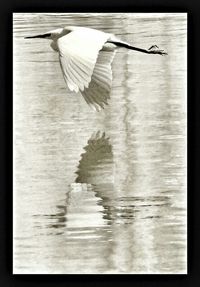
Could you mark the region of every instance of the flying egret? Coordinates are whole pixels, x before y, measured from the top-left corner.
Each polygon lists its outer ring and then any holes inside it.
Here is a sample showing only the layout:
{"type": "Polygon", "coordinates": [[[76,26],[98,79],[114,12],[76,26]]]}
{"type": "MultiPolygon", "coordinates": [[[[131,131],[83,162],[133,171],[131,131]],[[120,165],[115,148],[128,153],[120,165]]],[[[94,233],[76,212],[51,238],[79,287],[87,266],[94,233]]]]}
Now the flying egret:
{"type": "Polygon", "coordinates": [[[106,102],[110,98],[110,94],[112,82],[112,75],[111,64],[115,54],[116,48],[121,47],[149,54],[156,54],[163,55],[167,54],[164,50],[160,50],[155,44],[148,49],[143,49],[135,47],[126,42],[122,41],[112,34],[90,28],[74,26],[68,26],[63,28],[59,28],[40,35],[25,37],[26,39],[37,38],[44,38],[52,40],[51,44],[51,48],[59,53],[59,59],[61,68],[63,73],[64,79],[70,91],[78,93],[79,91],[81,93],[87,103],[92,106],[97,110],[99,110],[109,103],[106,102]]]}

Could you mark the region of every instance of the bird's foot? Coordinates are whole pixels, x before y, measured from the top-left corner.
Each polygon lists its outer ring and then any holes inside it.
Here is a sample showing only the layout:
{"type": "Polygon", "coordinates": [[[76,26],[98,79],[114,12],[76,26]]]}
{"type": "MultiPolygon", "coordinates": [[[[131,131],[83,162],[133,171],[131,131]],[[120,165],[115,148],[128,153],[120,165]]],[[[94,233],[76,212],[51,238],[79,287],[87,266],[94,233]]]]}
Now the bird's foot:
{"type": "Polygon", "coordinates": [[[157,48],[159,47],[157,45],[153,45],[147,50],[151,50],[157,48]]]}
{"type": "Polygon", "coordinates": [[[164,50],[160,50],[158,46],[157,45],[153,45],[148,49],[148,53],[150,54],[154,54],[167,55],[167,54],[164,50]]]}

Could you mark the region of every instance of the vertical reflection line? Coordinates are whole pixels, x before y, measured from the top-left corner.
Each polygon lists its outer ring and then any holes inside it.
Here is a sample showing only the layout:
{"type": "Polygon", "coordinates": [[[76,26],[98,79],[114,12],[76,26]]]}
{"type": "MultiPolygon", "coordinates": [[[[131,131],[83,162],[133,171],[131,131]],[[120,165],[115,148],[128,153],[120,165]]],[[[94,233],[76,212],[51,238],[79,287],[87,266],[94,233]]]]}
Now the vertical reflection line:
{"type": "MultiPolygon", "coordinates": [[[[114,251],[113,256],[113,261],[115,265],[117,270],[121,272],[131,272],[134,268],[134,262],[133,258],[134,254],[133,245],[134,232],[133,225],[128,225],[128,229],[124,224],[123,226],[123,221],[119,226],[117,223],[117,218],[114,217],[112,221],[113,238],[114,242],[113,247],[114,251]],[[124,238],[129,238],[125,245],[124,238]]],[[[131,159],[129,151],[130,146],[132,146],[132,143],[130,143],[129,126],[129,118],[131,110],[130,106],[129,94],[130,90],[128,87],[128,62],[129,58],[127,50],[124,50],[123,59],[124,64],[123,67],[123,91],[122,95],[123,95],[125,102],[121,101],[121,105],[122,103],[124,108],[120,107],[120,112],[124,111],[120,125],[124,126],[122,129],[121,135],[124,139],[125,148],[124,155],[122,155],[123,165],[120,164],[121,168],[125,169],[127,171],[123,170],[124,177],[121,179],[120,186],[122,187],[119,191],[121,197],[123,193],[126,196],[129,189],[128,184],[130,184],[129,180],[130,174],[131,159]]],[[[126,31],[126,27],[130,27],[127,25],[127,18],[126,21],[123,21],[123,27],[122,29],[124,34],[126,34],[130,31],[126,31]]]]}

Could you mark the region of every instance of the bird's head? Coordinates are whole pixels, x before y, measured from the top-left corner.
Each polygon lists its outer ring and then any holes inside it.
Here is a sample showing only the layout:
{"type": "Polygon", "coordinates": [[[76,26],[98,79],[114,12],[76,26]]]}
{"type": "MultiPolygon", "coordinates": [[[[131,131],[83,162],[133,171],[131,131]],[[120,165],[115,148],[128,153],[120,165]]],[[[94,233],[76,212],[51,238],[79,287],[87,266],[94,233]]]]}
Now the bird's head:
{"type": "Polygon", "coordinates": [[[39,38],[43,38],[48,39],[55,40],[59,38],[65,34],[66,34],[66,33],[63,28],[57,28],[59,29],[52,30],[43,34],[40,34],[38,35],[25,37],[25,39],[39,38]]]}

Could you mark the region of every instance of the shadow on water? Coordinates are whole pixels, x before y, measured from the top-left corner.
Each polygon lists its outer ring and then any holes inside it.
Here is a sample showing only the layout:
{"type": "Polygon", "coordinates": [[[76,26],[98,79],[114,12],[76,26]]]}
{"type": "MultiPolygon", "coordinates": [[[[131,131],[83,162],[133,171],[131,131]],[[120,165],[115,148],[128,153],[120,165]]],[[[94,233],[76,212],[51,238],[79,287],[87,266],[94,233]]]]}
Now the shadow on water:
{"type": "Polygon", "coordinates": [[[160,218],[162,216],[158,211],[158,207],[166,207],[170,205],[169,197],[165,196],[140,196],[142,197],[134,196],[122,197],[116,195],[113,175],[115,166],[113,158],[112,146],[105,132],[97,132],[92,134],[92,135],[84,149],[76,171],[77,176],[74,183],[70,184],[69,189],[66,194],[65,203],[62,205],[57,205],[58,212],[48,217],[56,220],[48,227],[57,228],[82,228],[99,227],[116,224],[133,224],[135,218],[146,219],[160,218]]]}
{"type": "MultiPolygon", "coordinates": [[[[36,215],[34,221],[43,222],[42,226],[37,226],[37,229],[52,236],[56,236],[62,243],[62,248],[56,245],[56,248],[61,249],[61,254],[65,249],[65,256],[73,261],[73,265],[62,267],[65,273],[76,270],[81,270],[85,272],[102,272],[136,273],[145,270],[150,273],[159,268],[156,256],[150,269],[148,258],[149,254],[160,256],[163,248],[160,244],[157,237],[158,231],[162,225],[165,230],[168,224],[166,215],[169,211],[171,206],[170,198],[166,196],[120,196],[116,193],[115,188],[113,175],[115,166],[113,155],[113,149],[109,139],[104,132],[99,131],[91,136],[86,145],[78,163],[75,182],[71,183],[62,204],[56,206],[56,210],[53,214],[45,215],[36,215]],[[88,260],[86,268],[82,263],[88,260]],[[141,242],[144,247],[141,251],[141,242]],[[149,237],[147,245],[146,238],[149,237]],[[140,258],[139,263],[137,258],[140,258]]],[[[176,232],[176,226],[174,226],[174,232],[176,232]]],[[[54,238],[53,242],[57,242],[54,238]]]]}
{"type": "Polygon", "coordinates": [[[113,198],[114,194],[113,171],[114,166],[113,161],[112,145],[110,143],[109,139],[104,132],[99,131],[92,134],[92,135],[85,146],[75,173],[77,176],[74,183],[70,183],[69,189],[66,195],[65,205],[57,206],[59,212],[57,213],[58,219],[57,223],[51,226],[57,228],[65,226],[73,228],[80,227],[85,228],[103,226],[107,224],[105,220],[108,216],[104,216],[106,210],[104,206],[104,202],[109,197],[113,198]]]}
{"type": "Polygon", "coordinates": [[[98,132],[92,135],[87,144],[84,148],[85,152],[81,154],[81,158],[78,166],[78,170],[76,171],[77,177],[75,181],[77,183],[88,183],[96,185],[103,184],[101,183],[108,184],[113,184],[113,157],[112,146],[110,143],[109,139],[104,132],[102,134],[99,130],[98,132]]]}
{"type": "MultiPolygon", "coordinates": [[[[84,149],[76,171],[77,176],[75,182],[69,186],[69,190],[66,194],[65,204],[56,207],[60,211],[55,214],[56,222],[49,227],[60,231],[56,234],[63,234],[67,240],[65,244],[71,246],[67,254],[76,259],[76,269],[80,261],[90,256],[92,258],[98,258],[98,264],[96,261],[92,268],[89,262],[90,271],[93,269],[99,272],[116,272],[123,273],[137,271],[135,257],[139,256],[143,258],[142,262],[144,268],[148,269],[148,261],[146,257],[147,253],[153,254],[155,246],[151,238],[148,244],[141,252],[140,247],[141,241],[146,242],[146,237],[154,238],[153,226],[162,219],[163,214],[170,205],[169,198],[165,196],[133,197],[120,197],[116,195],[113,174],[115,164],[113,158],[112,146],[106,134],[99,131],[92,135],[84,149]],[[77,257],[80,252],[81,247],[82,259],[77,257]],[[138,229],[138,225],[143,227],[138,229]],[[74,251],[70,251],[73,246],[74,251]]],[[[157,264],[155,261],[155,266],[152,265],[152,271],[157,264]]],[[[137,268],[142,268],[139,264],[137,268]]]]}

